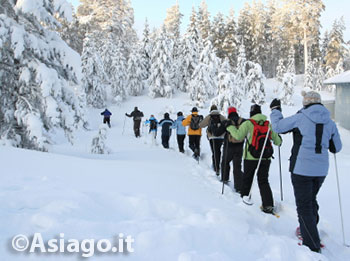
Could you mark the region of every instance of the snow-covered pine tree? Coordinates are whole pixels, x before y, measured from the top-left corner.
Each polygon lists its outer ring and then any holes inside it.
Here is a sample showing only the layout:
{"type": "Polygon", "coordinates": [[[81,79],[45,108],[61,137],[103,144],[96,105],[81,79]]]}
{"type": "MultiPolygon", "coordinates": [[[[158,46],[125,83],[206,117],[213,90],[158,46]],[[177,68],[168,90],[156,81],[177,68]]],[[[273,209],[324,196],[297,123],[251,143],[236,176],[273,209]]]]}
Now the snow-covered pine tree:
{"type": "Polygon", "coordinates": [[[296,74],[295,65],[295,52],[294,47],[291,47],[289,51],[287,63],[286,72],[292,74],[296,74]]]}
{"type": "Polygon", "coordinates": [[[133,96],[137,96],[141,94],[143,90],[144,86],[143,85],[143,74],[141,64],[139,63],[140,59],[140,55],[137,49],[134,49],[130,54],[128,62],[127,73],[127,88],[129,95],[133,96]]]}
{"type": "Polygon", "coordinates": [[[101,108],[105,107],[107,98],[106,88],[106,79],[107,77],[104,71],[103,63],[101,59],[96,50],[95,41],[96,36],[93,34],[87,34],[84,40],[84,44],[82,58],[82,71],[83,75],[82,84],[84,91],[85,89],[87,104],[95,108],[101,108]]]}
{"type": "Polygon", "coordinates": [[[111,153],[111,151],[106,144],[107,135],[108,131],[107,126],[106,124],[101,124],[99,128],[98,134],[92,139],[91,148],[91,153],[96,154],[107,154],[111,153]]]}
{"type": "Polygon", "coordinates": [[[146,18],[143,33],[143,37],[141,45],[139,50],[140,54],[140,63],[142,68],[143,80],[147,80],[150,74],[151,61],[152,49],[152,45],[150,41],[150,36],[149,27],[147,19],[146,18]]]}
{"type": "Polygon", "coordinates": [[[54,129],[59,129],[64,131],[68,139],[72,142],[74,129],[84,126],[86,122],[84,118],[84,96],[80,89],[80,59],[79,54],[72,50],[60,37],[56,32],[52,32],[48,28],[56,28],[59,24],[55,17],[61,16],[71,19],[71,9],[69,4],[64,1],[52,3],[51,1],[23,0],[18,2],[2,0],[0,10],[0,123],[0,138],[11,141],[13,146],[46,151],[51,140],[50,135],[54,129]]]}
{"type": "Polygon", "coordinates": [[[340,74],[344,72],[344,65],[343,60],[344,59],[340,58],[335,69],[335,74],[337,74],[335,75],[340,74]]]}
{"type": "Polygon", "coordinates": [[[281,58],[279,61],[278,65],[276,69],[276,76],[278,81],[282,82],[284,75],[286,72],[286,67],[284,65],[284,59],[281,58]]]}
{"type": "Polygon", "coordinates": [[[236,24],[234,15],[234,11],[235,10],[231,9],[227,18],[225,26],[225,38],[223,44],[223,49],[225,53],[225,57],[228,57],[230,62],[231,66],[235,67],[237,63],[237,56],[238,52],[236,30],[236,24]]]}
{"type": "Polygon", "coordinates": [[[237,28],[237,34],[238,38],[245,48],[245,53],[246,59],[250,61],[252,56],[253,56],[253,47],[253,38],[252,29],[253,23],[252,25],[251,6],[247,3],[245,3],[243,8],[240,10],[238,19],[237,28]]]}
{"type": "Polygon", "coordinates": [[[248,96],[251,100],[252,103],[260,104],[260,105],[265,103],[265,98],[266,94],[265,93],[263,80],[265,79],[265,76],[263,75],[261,66],[256,63],[250,62],[248,63],[249,69],[247,75],[247,87],[249,92],[248,96]]]}
{"type": "Polygon", "coordinates": [[[237,64],[235,82],[237,87],[244,95],[244,97],[247,97],[248,91],[247,82],[246,80],[247,74],[246,70],[247,66],[247,62],[245,54],[245,48],[243,43],[242,43],[239,48],[239,53],[237,61],[237,64]]]}
{"type": "Polygon", "coordinates": [[[205,0],[202,0],[197,15],[197,22],[198,28],[202,37],[203,41],[206,41],[210,35],[210,30],[211,26],[210,21],[210,13],[209,13],[207,4],[205,0]]]}
{"type": "Polygon", "coordinates": [[[295,74],[286,72],[288,73],[285,73],[282,82],[282,91],[280,97],[282,104],[289,106],[294,106],[292,98],[294,93],[295,87],[295,74]]]}
{"type": "Polygon", "coordinates": [[[224,17],[222,13],[218,12],[216,16],[214,17],[211,28],[211,40],[215,49],[217,57],[221,58],[222,60],[225,56],[224,48],[223,46],[225,39],[226,34],[225,29],[225,24],[224,17]]]}
{"type": "Polygon", "coordinates": [[[111,56],[111,66],[110,77],[112,92],[114,99],[119,102],[125,99],[127,91],[126,88],[127,84],[126,80],[127,76],[127,61],[123,52],[123,45],[122,41],[117,41],[113,47],[113,53],[111,56]]]}
{"type": "Polygon", "coordinates": [[[167,9],[167,14],[164,23],[164,25],[169,36],[175,40],[176,39],[180,39],[180,32],[181,18],[184,16],[180,12],[178,0],[177,0],[175,5],[167,9]]]}
{"type": "Polygon", "coordinates": [[[315,90],[315,65],[314,61],[312,61],[308,63],[308,66],[305,73],[304,78],[304,88],[310,88],[311,90],[315,90]]]}
{"type": "Polygon", "coordinates": [[[148,80],[149,88],[149,96],[152,98],[160,97],[164,97],[171,98],[173,93],[172,78],[173,80],[173,61],[172,52],[173,44],[172,40],[168,37],[164,26],[163,25],[161,31],[158,37],[152,54],[151,67],[151,74],[148,80]]]}

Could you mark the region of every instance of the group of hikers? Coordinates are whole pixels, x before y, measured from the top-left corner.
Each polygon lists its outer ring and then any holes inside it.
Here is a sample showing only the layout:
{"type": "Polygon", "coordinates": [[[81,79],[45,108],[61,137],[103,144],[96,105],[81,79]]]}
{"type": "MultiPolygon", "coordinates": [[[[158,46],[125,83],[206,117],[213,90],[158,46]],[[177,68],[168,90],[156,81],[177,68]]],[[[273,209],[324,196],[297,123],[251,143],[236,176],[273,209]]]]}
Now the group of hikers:
{"type": "MultiPolygon", "coordinates": [[[[271,122],[267,121],[267,116],[262,113],[260,104],[251,105],[249,119],[242,118],[234,107],[228,107],[227,117],[221,114],[216,105],[211,106],[209,115],[204,117],[198,114],[198,109],[193,107],[190,114],[185,118],[182,112],[178,112],[176,121],[171,120],[168,113],[164,113],[164,119],[158,122],[153,114],[146,122],[153,138],[156,138],[158,125],[162,127],[161,136],[163,148],[169,148],[169,140],[172,129],[176,129],[177,139],[179,151],[183,153],[186,129],[188,125],[189,148],[193,151],[193,158],[200,159],[200,141],[203,127],[205,128],[212,154],[212,167],[218,177],[221,173],[221,181],[227,183],[229,179],[231,160],[233,167],[233,182],[235,191],[243,198],[250,195],[253,180],[256,174],[262,202],[261,210],[266,213],[274,214],[274,203],[272,191],[269,182],[269,172],[273,151],[272,143],[277,146],[282,146],[281,134],[293,133],[293,145],[291,153],[289,170],[293,187],[298,216],[299,226],[297,230],[304,244],[316,253],[321,251],[321,244],[317,226],[319,219],[318,211],[319,207],[316,198],[328,172],[329,167],[328,150],[333,153],[340,152],[342,145],[336,124],[331,120],[329,111],[321,104],[321,95],[315,91],[303,92],[303,108],[294,115],[284,118],[280,99],[274,99],[270,105],[271,112],[270,116],[271,122]],[[243,159],[243,172],[242,169],[242,157],[243,159]]],[[[136,138],[140,136],[140,125],[143,114],[136,106],[134,111],[126,116],[134,118],[134,130],[136,138]]]]}

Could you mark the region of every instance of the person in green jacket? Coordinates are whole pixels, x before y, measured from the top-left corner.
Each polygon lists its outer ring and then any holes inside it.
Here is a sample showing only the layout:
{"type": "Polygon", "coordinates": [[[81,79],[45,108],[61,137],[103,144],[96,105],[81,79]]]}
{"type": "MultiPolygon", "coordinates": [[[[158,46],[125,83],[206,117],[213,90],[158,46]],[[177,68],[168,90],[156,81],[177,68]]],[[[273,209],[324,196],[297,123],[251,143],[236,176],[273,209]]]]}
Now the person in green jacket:
{"type": "MultiPolygon", "coordinates": [[[[244,159],[244,173],[242,183],[241,193],[241,197],[248,196],[250,192],[254,176],[255,171],[257,167],[259,159],[252,156],[251,152],[249,150],[249,145],[252,144],[254,127],[253,121],[260,125],[268,124],[270,131],[270,137],[275,145],[280,146],[282,142],[282,140],[278,134],[271,130],[271,125],[267,122],[267,117],[261,113],[261,108],[258,104],[251,105],[250,115],[250,119],[241,124],[239,129],[232,125],[228,126],[227,130],[231,135],[234,139],[241,140],[247,137],[246,141],[243,155],[244,159]]],[[[268,177],[269,169],[271,161],[271,157],[267,158],[262,158],[257,174],[258,184],[262,201],[262,211],[266,213],[273,213],[274,209],[273,197],[271,189],[269,184],[268,177]]]]}

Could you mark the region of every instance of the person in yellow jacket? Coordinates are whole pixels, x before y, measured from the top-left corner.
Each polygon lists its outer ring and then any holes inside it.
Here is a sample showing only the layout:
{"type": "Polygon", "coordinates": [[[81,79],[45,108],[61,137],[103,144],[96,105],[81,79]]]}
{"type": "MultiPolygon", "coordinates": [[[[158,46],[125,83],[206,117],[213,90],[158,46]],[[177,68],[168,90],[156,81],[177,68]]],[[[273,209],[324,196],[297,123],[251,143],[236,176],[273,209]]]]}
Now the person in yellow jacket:
{"type": "Polygon", "coordinates": [[[192,114],[188,116],[183,120],[182,125],[185,126],[189,126],[188,131],[189,141],[189,145],[190,149],[194,152],[193,157],[196,159],[198,159],[200,155],[200,149],[201,129],[199,126],[200,122],[204,119],[202,115],[198,115],[198,110],[195,106],[191,109],[192,114]]]}

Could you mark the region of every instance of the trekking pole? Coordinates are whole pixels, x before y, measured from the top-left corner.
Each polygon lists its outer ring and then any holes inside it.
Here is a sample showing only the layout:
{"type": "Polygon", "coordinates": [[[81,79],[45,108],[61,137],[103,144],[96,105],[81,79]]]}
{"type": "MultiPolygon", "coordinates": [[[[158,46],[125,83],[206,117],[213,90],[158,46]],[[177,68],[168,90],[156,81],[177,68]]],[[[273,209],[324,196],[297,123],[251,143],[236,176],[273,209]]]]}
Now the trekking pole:
{"type": "MultiPolygon", "coordinates": [[[[225,173],[226,173],[227,164],[226,163],[228,155],[227,156],[228,150],[228,136],[226,142],[226,147],[224,151],[224,157],[223,157],[225,161],[224,164],[225,162],[224,171],[220,174],[225,173]]],[[[222,194],[224,194],[224,184],[223,175],[221,175],[222,183],[222,194]]]]}
{"type": "Polygon", "coordinates": [[[338,192],[338,196],[340,211],[341,225],[342,229],[343,245],[347,247],[350,247],[350,245],[347,245],[345,239],[344,225],[343,216],[342,205],[341,200],[341,196],[339,183],[338,170],[336,156],[335,152],[334,154],[335,165],[336,175],[336,176],[338,192]]]}
{"type": "Polygon", "coordinates": [[[279,158],[279,164],[280,180],[280,187],[281,201],[283,201],[283,189],[282,178],[282,174],[281,161],[281,157],[280,146],[278,146],[279,158]]]}
{"type": "Polygon", "coordinates": [[[261,152],[256,170],[254,172],[253,178],[250,190],[248,196],[244,196],[242,200],[243,200],[244,203],[248,205],[252,205],[253,203],[251,202],[252,186],[253,188],[254,179],[258,172],[261,162],[262,158],[266,145],[267,141],[269,137],[270,132],[270,128],[269,128],[265,139],[264,141],[263,148],[261,152]]]}
{"type": "Polygon", "coordinates": [[[124,121],[123,126],[122,135],[124,135],[125,124],[126,120],[126,114],[124,117],[124,121]]]}

